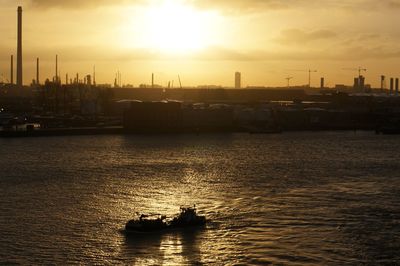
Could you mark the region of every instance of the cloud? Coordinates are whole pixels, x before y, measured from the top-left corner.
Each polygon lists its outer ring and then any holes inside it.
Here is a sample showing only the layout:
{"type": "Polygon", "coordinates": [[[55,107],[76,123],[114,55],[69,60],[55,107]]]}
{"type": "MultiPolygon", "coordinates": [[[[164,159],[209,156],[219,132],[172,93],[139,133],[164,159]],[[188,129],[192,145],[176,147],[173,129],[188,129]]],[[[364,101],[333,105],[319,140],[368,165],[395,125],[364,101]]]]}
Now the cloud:
{"type": "Polygon", "coordinates": [[[351,1],[345,0],[285,0],[286,1],[278,0],[193,0],[190,2],[204,8],[217,8],[226,11],[235,11],[244,12],[248,11],[255,12],[261,12],[273,10],[287,10],[292,9],[296,10],[303,9],[313,10],[324,9],[333,9],[331,10],[339,9],[355,11],[377,11],[383,8],[387,8],[400,7],[400,0],[355,0],[351,1]]]}
{"type": "Polygon", "coordinates": [[[70,8],[75,9],[73,8],[92,7],[99,7],[113,5],[117,5],[127,3],[133,3],[131,4],[142,2],[142,1],[135,0],[137,1],[129,0],[69,0],[65,1],[51,0],[30,0],[30,4],[34,7],[39,8],[70,8]]]}
{"type": "Polygon", "coordinates": [[[328,30],[323,29],[319,30],[315,30],[307,32],[303,30],[299,29],[288,29],[281,31],[281,32],[280,36],[275,40],[281,44],[288,45],[298,45],[302,46],[304,43],[308,43],[313,41],[331,39],[336,37],[337,35],[335,32],[328,30]]]}
{"type": "Polygon", "coordinates": [[[286,9],[293,6],[293,2],[306,2],[302,0],[289,0],[285,1],[277,0],[235,0],[231,1],[223,0],[204,0],[202,1],[190,1],[195,5],[205,9],[221,9],[224,11],[250,11],[271,10],[286,9]]]}
{"type": "Polygon", "coordinates": [[[397,9],[400,8],[400,1],[392,0],[388,0],[387,3],[387,5],[388,7],[397,9]]]}
{"type": "MultiPolygon", "coordinates": [[[[231,0],[174,0],[176,1],[196,6],[203,9],[217,9],[224,13],[256,13],[274,10],[303,9],[324,9],[328,8],[337,9],[343,9],[355,11],[369,10],[370,11],[377,11],[383,8],[400,8],[400,0],[382,0],[378,1],[374,0],[357,0],[353,1],[343,0],[327,0],[323,1],[309,0],[231,0]]],[[[148,3],[153,3],[162,2],[166,0],[63,0],[27,0],[33,7],[40,8],[68,8],[72,9],[79,8],[92,8],[116,5],[128,4],[131,5],[140,5],[148,3]]]]}
{"type": "MultiPolygon", "coordinates": [[[[286,8],[293,3],[302,2],[307,2],[304,0],[288,0],[284,2],[280,0],[234,0],[230,1],[226,0],[176,0],[176,2],[180,2],[208,8],[218,7],[219,8],[226,8],[230,7],[235,9],[240,8],[240,9],[247,8],[251,9],[261,7],[274,8],[272,9],[286,8]]],[[[86,6],[99,6],[112,5],[129,4],[133,5],[136,4],[164,2],[161,0],[95,0],[70,0],[66,1],[44,0],[30,0],[31,5],[38,7],[69,7],[67,8],[86,6]]]]}

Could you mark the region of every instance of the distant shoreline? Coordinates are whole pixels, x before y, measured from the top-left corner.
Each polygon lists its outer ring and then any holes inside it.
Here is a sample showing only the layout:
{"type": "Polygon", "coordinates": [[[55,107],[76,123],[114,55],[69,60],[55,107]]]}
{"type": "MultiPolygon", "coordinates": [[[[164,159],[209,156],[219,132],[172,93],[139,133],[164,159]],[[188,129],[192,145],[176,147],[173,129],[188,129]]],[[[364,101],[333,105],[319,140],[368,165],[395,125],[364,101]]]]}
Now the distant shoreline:
{"type": "Polygon", "coordinates": [[[286,133],[301,132],[343,132],[348,131],[353,132],[361,131],[387,135],[394,134],[398,134],[398,132],[385,132],[368,129],[302,129],[278,131],[276,130],[257,131],[235,130],[192,130],[168,131],[150,131],[146,130],[140,131],[128,131],[121,127],[99,128],[95,128],[70,128],[48,129],[25,131],[0,131],[0,138],[17,138],[40,137],[69,136],[84,136],[107,135],[150,135],[148,136],[163,135],[198,134],[223,134],[246,133],[250,135],[269,135],[286,133]]]}

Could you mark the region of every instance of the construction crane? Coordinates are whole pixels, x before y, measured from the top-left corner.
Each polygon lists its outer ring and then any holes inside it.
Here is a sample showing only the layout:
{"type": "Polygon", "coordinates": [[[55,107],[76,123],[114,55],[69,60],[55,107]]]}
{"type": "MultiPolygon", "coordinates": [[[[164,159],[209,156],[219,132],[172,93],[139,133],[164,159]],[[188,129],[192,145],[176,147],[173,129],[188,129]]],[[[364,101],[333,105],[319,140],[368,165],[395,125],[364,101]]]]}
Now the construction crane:
{"type": "Polygon", "coordinates": [[[291,70],[289,71],[304,72],[308,72],[308,87],[311,88],[311,73],[315,73],[319,71],[315,70],[309,69],[307,70],[291,70]]]}
{"type": "Polygon", "coordinates": [[[308,71],[309,75],[309,80],[308,87],[311,88],[311,73],[314,73],[312,72],[316,73],[317,71],[318,70],[313,70],[309,69],[308,71]]]}
{"type": "Polygon", "coordinates": [[[287,86],[289,89],[290,85],[290,80],[294,78],[292,77],[288,77],[284,78],[287,80],[287,86]]]}
{"type": "Polygon", "coordinates": [[[368,70],[365,68],[359,67],[357,68],[342,68],[342,70],[345,70],[358,71],[358,75],[359,77],[361,76],[361,72],[363,71],[365,72],[368,70]]]}
{"type": "Polygon", "coordinates": [[[180,86],[180,89],[182,89],[182,85],[180,75],[178,75],[179,82],[180,86]]]}

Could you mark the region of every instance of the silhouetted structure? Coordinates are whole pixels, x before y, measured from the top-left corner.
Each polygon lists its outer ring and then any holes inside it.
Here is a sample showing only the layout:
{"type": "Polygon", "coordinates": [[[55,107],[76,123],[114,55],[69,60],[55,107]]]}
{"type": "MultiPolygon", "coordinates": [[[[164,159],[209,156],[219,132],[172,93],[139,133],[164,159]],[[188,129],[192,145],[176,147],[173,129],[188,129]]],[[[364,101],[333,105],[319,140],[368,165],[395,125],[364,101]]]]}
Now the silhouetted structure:
{"type": "Polygon", "coordinates": [[[23,86],[23,82],[22,57],[22,8],[23,7],[19,6],[17,11],[18,13],[18,31],[17,50],[17,86],[21,88],[23,86]]]}
{"type": "Polygon", "coordinates": [[[11,59],[10,70],[10,84],[13,85],[14,83],[14,62],[13,55],[11,55],[11,59]]]}
{"type": "Polygon", "coordinates": [[[57,82],[59,82],[58,73],[58,55],[56,55],[56,59],[55,72],[55,82],[59,83],[57,82]]]}
{"type": "Polygon", "coordinates": [[[39,76],[39,58],[37,58],[36,67],[36,84],[39,85],[40,85],[39,76]]]}
{"type": "Polygon", "coordinates": [[[386,87],[386,83],[385,85],[386,81],[386,78],[383,74],[381,77],[381,91],[383,91],[386,87]]]}
{"type": "Polygon", "coordinates": [[[216,104],[212,105],[199,106],[193,105],[185,106],[182,110],[182,115],[183,119],[182,123],[184,131],[189,132],[230,132],[234,131],[233,126],[233,107],[229,105],[221,104],[216,104]]]}
{"type": "Polygon", "coordinates": [[[359,76],[355,78],[354,77],[354,82],[353,89],[357,92],[364,92],[366,88],[365,83],[365,77],[361,75],[359,76]]]}
{"type": "Polygon", "coordinates": [[[90,86],[92,85],[92,79],[91,75],[87,75],[86,78],[86,84],[90,86]]]}
{"type": "Polygon", "coordinates": [[[126,110],[124,116],[124,127],[127,131],[137,133],[168,133],[179,132],[182,128],[182,114],[181,103],[177,102],[132,102],[130,109],[126,110]]]}
{"type": "Polygon", "coordinates": [[[394,79],[392,78],[390,78],[390,95],[393,95],[394,89],[394,79]]]}
{"type": "Polygon", "coordinates": [[[241,87],[241,74],[240,72],[236,72],[235,75],[235,89],[240,89],[241,87]]]}
{"type": "Polygon", "coordinates": [[[234,130],[233,125],[233,111],[232,107],[224,104],[206,105],[184,105],[179,102],[148,102],[132,101],[129,109],[124,112],[124,127],[128,132],[135,133],[169,133],[192,132],[230,132],[234,130]]]}

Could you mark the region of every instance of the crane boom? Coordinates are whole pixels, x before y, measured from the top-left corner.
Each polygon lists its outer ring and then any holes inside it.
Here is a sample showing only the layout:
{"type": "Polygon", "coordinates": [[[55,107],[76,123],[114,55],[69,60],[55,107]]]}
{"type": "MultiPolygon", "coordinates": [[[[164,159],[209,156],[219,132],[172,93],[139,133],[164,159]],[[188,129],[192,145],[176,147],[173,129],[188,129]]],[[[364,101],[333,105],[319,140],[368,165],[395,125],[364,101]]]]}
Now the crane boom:
{"type": "Polygon", "coordinates": [[[347,70],[358,71],[358,75],[359,77],[361,76],[361,72],[363,71],[365,72],[368,70],[365,68],[359,67],[357,68],[342,68],[342,70],[347,70]]]}
{"type": "Polygon", "coordinates": [[[180,75],[178,75],[178,77],[181,90],[182,88],[182,83],[181,82],[180,75]]]}

